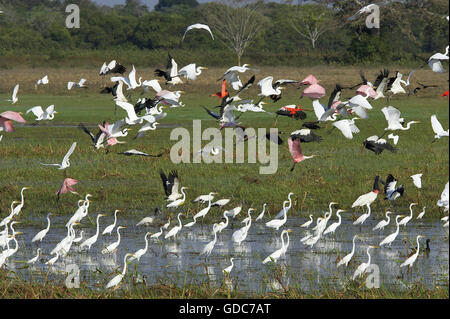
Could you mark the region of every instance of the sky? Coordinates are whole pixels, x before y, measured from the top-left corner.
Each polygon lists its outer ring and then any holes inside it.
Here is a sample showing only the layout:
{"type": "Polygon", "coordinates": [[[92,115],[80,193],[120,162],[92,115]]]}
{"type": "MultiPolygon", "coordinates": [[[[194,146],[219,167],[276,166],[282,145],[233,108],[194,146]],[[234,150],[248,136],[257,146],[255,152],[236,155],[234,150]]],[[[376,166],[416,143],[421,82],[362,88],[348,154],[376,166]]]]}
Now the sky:
{"type": "MultiPolygon", "coordinates": [[[[93,0],[93,2],[104,5],[108,5],[113,6],[119,4],[124,4],[125,2],[125,0],[93,0]]],[[[141,3],[147,5],[147,7],[151,10],[153,10],[154,6],[160,1],[158,0],[141,0],[141,3]]],[[[200,3],[208,2],[210,0],[196,0],[200,3]]]]}

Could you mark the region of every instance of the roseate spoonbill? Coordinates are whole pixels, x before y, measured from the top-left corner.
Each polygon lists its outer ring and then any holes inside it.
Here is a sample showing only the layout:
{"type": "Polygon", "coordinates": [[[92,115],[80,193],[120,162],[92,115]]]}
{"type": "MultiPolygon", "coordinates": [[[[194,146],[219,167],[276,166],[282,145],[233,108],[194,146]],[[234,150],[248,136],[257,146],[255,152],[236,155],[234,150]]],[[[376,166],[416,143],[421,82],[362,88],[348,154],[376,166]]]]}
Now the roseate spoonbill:
{"type": "Polygon", "coordinates": [[[0,114],[0,131],[10,132],[14,132],[14,127],[11,121],[15,121],[21,123],[26,123],[26,121],[21,115],[21,111],[20,113],[12,111],[6,111],[0,114]]]}
{"type": "Polygon", "coordinates": [[[65,193],[70,192],[74,194],[78,194],[72,186],[76,185],[78,182],[78,180],[70,178],[65,178],[60,188],[56,193],[57,197],[57,201],[59,201],[60,195],[65,193]]]}
{"type": "Polygon", "coordinates": [[[298,138],[292,139],[290,136],[288,139],[288,144],[289,150],[293,159],[293,165],[290,171],[293,171],[295,167],[295,163],[296,164],[303,161],[303,160],[310,159],[316,156],[316,155],[307,156],[303,154],[302,148],[301,146],[300,139],[298,138]]]}

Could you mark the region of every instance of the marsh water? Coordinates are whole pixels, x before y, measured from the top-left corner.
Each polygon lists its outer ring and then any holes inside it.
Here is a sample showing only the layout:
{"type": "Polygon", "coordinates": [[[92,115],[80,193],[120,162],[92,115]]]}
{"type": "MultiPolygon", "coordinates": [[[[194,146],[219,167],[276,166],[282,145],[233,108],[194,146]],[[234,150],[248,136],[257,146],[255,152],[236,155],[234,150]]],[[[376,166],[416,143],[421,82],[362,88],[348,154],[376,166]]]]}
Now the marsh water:
{"type": "MultiPolygon", "coordinates": [[[[267,228],[264,224],[268,219],[252,223],[245,241],[239,246],[231,241],[232,233],[243,226],[237,218],[217,236],[217,241],[211,255],[206,258],[200,254],[206,244],[213,240],[212,225],[198,223],[190,228],[183,228],[175,239],[164,239],[164,233],[158,241],[149,240],[149,249],[139,262],[130,262],[128,272],[147,283],[173,283],[181,287],[185,284],[206,282],[218,286],[228,281],[221,270],[230,265],[230,257],[234,257],[234,267],[229,277],[233,286],[245,291],[266,292],[292,286],[308,291],[319,291],[328,287],[339,288],[350,281],[356,268],[368,259],[366,250],[369,245],[379,245],[382,239],[395,231],[395,226],[392,222],[382,231],[371,231],[378,221],[371,218],[361,226],[354,226],[351,221],[343,220],[335,234],[324,235],[311,249],[299,240],[312,230],[299,227],[305,222],[306,218],[290,217],[285,225],[278,231],[267,228]],[[291,227],[289,246],[285,255],[275,263],[262,264],[262,260],[281,246],[280,231],[291,227]],[[352,260],[348,266],[337,268],[336,261],[352,251],[352,237],[358,233],[361,238],[356,240],[356,249],[352,260]]],[[[68,255],[60,258],[52,267],[44,263],[52,257],[48,254],[68,232],[63,226],[68,218],[52,217],[52,226],[42,243],[32,244],[31,240],[36,233],[48,226],[44,215],[34,222],[41,227],[16,225],[16,230],[24,234],[18,235],[19,249],[6,263],[8,269],[21,278],[42,282],[45,278],[64,282],[71,270],[70,265],[76,264],[80,272],[80,279],[91,287],[101,289],[112,276],[123,269],[123,258],[126,253],[132,253],[145,246],[144,236],[147,231],[155,233],[166,220],[158,220],[149,226],[135,226],[141,218],[121,218],[120,213],[117,225],[126,226],[121,232],[121,241],[118,250],[112,254],[101,254],[101,250],[107,245],[117,240],[116,228],[111,235],[101,235],[104,228],[114,222],[112,216],[102,217],[100,223],[100,236],[89,252],[79,250],[79,243],[74,243],[68,255]],[[23,262],[34,257],[39,246],[43,252],[35,266],[29,267],[23,262]]],[[[402,289],[419,282],[429,288],[448,283],[449,255],[448,228],[444,228],[440,221],[412,220],[402,229],[391,247],[382,247],[371,250],[371,263],[377,265],[380,271],[380,284],[385,288],[402,289]],[[430,239],[430,252],[422,252],[409,273],[406,267],[401,268],[400,264],[407,259],[407,255],[415,245],[418,234],[426,236],[420,243],[422,249],[425,245],[425,239],[430,239]]],[[[84,218],[81,226],[76,226],[76,238],[83,229],[83,241],[95,233],[94,224],[84,227],[90,221],[95,224],[95,214],[89,213],[90,219],[84,218]]],[[[169,230],[179,222],[172,220],[169,230]]],[[[183,225],[192,220],[182,218],[183,225]]],[[[327,225],[336,221],[332,217],[327,225]]]]}

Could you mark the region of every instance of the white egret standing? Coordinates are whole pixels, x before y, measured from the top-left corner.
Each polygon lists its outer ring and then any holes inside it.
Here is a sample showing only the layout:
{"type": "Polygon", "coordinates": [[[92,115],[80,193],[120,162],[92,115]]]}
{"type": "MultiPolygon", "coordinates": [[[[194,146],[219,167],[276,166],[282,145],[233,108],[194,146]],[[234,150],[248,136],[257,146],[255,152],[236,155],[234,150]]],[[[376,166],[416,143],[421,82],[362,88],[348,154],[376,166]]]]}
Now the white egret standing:
{"type": "Polygon", "coordinates": [[[132,256],[134,255],[129,253],[124,256],[124,264],[122,273],[117,275],[109,281],[107,285],[105,287],[106,289],[110,288],[114,288],[121,282],[125,275],[127,270],[127,258],[130,257],[134,257],[132,256]]]}
{"type": "Polygon", "coordinates": [[[354,274],[352,278],[352,280],[354,280],[358,277],[360,277],[365,273],[367,269],[370,265],[371,261],[370,249],[375,248],[377,248],[377,246],[369,246],[367,249],[368,260],[367,263],[363,263],[359,265],[354,274]]]}
{"type": "Polygon", "coordinates": [[[361,215],[357,220],[353,222],[353,225],[359,225],[363,224],[370,215],[371,211],[371,209],[370,204],[366,204],[367,208],[368,208],[368,212],[364,214],[361,215]]]}
{"type": "Polygon", "coordinates": [[[289,245],[289,233],[293,231],[290,229],[287,230],[283,230],[281,234],[282,247],[274,252],[263,260],[262,263],[265,264],[271,261],[273,261],[275,264],[279,258],[283,255],[284,255],[289,245]],[[284,241],[284,235],[286,235],[287,239],[286,240],[286,244],[284,241]]]}
{"type": "Polygon", "coordinates": [[[325,230],[323,234],[334,233],[336,230],[341,224],[341,218],[340,213],[342,212],[346,212],[346,210],[339,209],[336,213],[336,214],[338,217],[338,222],[336,222],[332,224],[325,230]]]}
{"type": "Polygon", "coordinates": [[[380,242],[380,246],[387,245],[390,247],[392,243],[396,238],[398,235],[400,226],[399,225],[399,218],[404,217],[404,215],[397,215],[395,220],[396,222],[396,231],[385,238],[380,242]]]}
{"type": "Polygon", "coordinates": [[[390,217],[389,215],[393,212],[388,211],[387,210],[386,215],[387,220],[382,220],[378,223],[377,224],[372,230],[374,231],[376,230],[380,230],[380,231],[384,229],[388,224],[389,226],[390,221],[390,217]]]}
{"type": "Polygon", "coordinates": [[[425,213],[426,207],[425,205],[423,208],[423,211],[420,213],[419,214],[417,217],[417,219],[422,219],[425,213]]]}
{"type": "Polygon", "coordinates": [[[144,237],[145,243],[145,247],[141,249],[140,249],[134,253],[132,257],[130,257],[130,261],[133,261],[137,259],[137,261],[140,261],[140,258],[147,252],[148,248],[148,236],[152,234],[149,232],[147,232],[144,237]]]}
{"type": "Polygon", "coordinates": [[[261,220],[264,216],[264,215],[266,208],[267,204],[265,202],[263,205],[263,209],[261,213],[259,214],[255,220],[256,221],[261,220]]]}
{"type": "Polygon", "coordinates": [[[115,210],[114,215],[114,220],[113,224],[110,225],[106,227],[102,233],[102,235],[108,234],[112,235],[111,234],[113,230],[116,225],[117,221],[117,213],[121,211],[119,210],[115,210]]]}
{"type": "Polygon", "coordinates": [[[348,264],[352,258],[354,254],[355,250],[355,240],[360,237],[358,235],[354,235],[353,238],[352,242],[353,244],[351,252],[344,257],[338,262],[337,267],[339,267],[342,265],[348,266],[348,264]]]}
{"type": "Polygon", "coordinates": [[[109,245],[101,251],[102,254],[111,253],[115,252],[118,247],[120,244],[121,237],[120,234],[120,229],[127,228],[124,226],[119,226],[117,229],[117,234],[118,236],[117,241],[109,245]]]}
{"type": "Polygon", "coordinates": [[[214,238],[212,241],[205,245],[204,249],[202,250],[201,255],[205,255],[208,257],[211,253],[216,243],[217,239],[217,230],[218,232],[217,224],[214,224],[213,226],[214,238]]]}
{"type": "Polygon", "coordinates": [[[97,215],[96,224],[96,231],[95,235],[85,240],[80,246],[80,248],[87,247],[89,251],[91,247],[97,240],[99,235],[99,221],[100,217],[105,216],[104,214],[99,214],[97,215]]]}
{"type": "Polygon", "coordinates": [[[404,262],[399,266],[401,267],[408,266],[409,269],[412,268],[412,267],[418,256],[420,251],[419,243],[419,239],[422,238],[424,238],[424,236],[420,235],[418,235],[416,239],[417,245],[416,252],[411,256],[404,262]]]}
{"type": "Polygon", "coordinates": [[[181,215],[185,216],[181,213],[179,213],[177,217],[179,224],[180,225],[175,226],[165,235],[165,239],[172,237],[176,238],[177,233],[181,230],[183,226],[182,225],[180,218],[181,215]]]}
{"type": "Polygon", "coordinates": [[[400,221],[399,224],[399,225],[403,225],[405,226],[413,217],[413,212],[412,207],[415,205],[417,205],[417,203],[411,203],[409,208],[410,210],[410,216],[407,216],[400,221]]]}
{"type": "Polygon", "coordinates": [[[33,237],[32,242],[40,241],[41,242],[44,237],[45,237],[48,232],[49,231],[51,222],[50,221],[50,215],[52,215],[53,214],[49,213],[47,215],[47,220],[48,222],[47,227],[39,232],[33,237]]]}
{"type": "Polygon", "coordinates": [[[223,268],[223,272],[225,275],[229,275],[232,270],[234,266],[234,259],[232,256],[230,259],[231,265],[227,267],[224,270],[223,268]]]}

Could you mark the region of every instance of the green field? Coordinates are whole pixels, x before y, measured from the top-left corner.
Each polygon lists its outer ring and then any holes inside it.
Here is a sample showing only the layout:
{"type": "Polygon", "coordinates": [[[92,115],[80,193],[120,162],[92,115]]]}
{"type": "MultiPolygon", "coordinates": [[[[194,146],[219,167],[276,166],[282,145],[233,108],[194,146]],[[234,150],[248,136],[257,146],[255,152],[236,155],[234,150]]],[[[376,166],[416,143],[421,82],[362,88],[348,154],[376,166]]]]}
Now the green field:
{"type": "MultiPolygon", "coordinates": [[[[23,112],[35,105],[47,106],[53,103],[58,113],[54,120],[31,127],[16,127],[15,133],[5,133],[0,144],[0,216],[7,216],[11,201],[20,199],[20,189],[25,186],[32,186],[25,194],[25,206],[21,214],[21,221],[31,223],[31,217],[44,216],[49,212],[59,215],[74,213],[79,196],[65,193],[57,204],[55,194],[64,179],[64,172],[52,167],[43,167],[40,163],[59,163],[72,143],[77,140],[78,145],[71,159],[71,166],[66,170],[67,176],[80,180],[75,188],[83,197],[87,193],[93,194],[90,212],[104,212],[111,214],[117,208],[128,214],[151,215],[155,207],[161,207],[164,214],[174,216],[176,212],[165,209],[164,194],[158,171],[178,170],[182,186],[188,186],[186,203],[181,210],[194,215],[200,208],[191,202],[196,196],[214,191],[220,193],[216,198],[231,198],[232,202],[225,208],[230,209],[241,204],[245,210],[249,207],[261,208],[263,203],[267,202],[270,214],[278,212],[290,191],[295,193],[292,214],[303,216],[325,210],[330,201],[337,201],[347,210],[358,196],[371,190],[374,175],[380,175],[383,179],[391,172],[406,189],[405,195],[394,202],[394,211],[407,212],[408,203],[415,202],[428,207],[425,217],[437,218],[441,213],[436,205],[449,175],[448,137],[432,143],[434,135],[430,123],[430,116],[435,113],[445,129],[449,126],[448,100],[433,96],[396,96],[388,103],[399,109],[406,121],[421,120],[408,131],[395,131],[400,137],[396,153],[384,152],[378,156],[363,148],[362,142],[370,135],[381,135],[387,125],[381,110],[387,103],[385,99],[370,102],[375,108],[369,112],[369,119],[356,122],[361,131],[353,140],[346,140],[338,130],[328,131],[333,126],[323,124],[317,134],[323,137],[323,142],[303,144],[303,150],[306,155],[314,154],[318,156],[298,164],[293,172],[288,171],[293,163],[287,147],[288,133],[300,128],[302,122],[287,118],[279,118],[277,125],[285,142],[278,150],[279,167],[275,175],[259,175],[259,164],[172,164],[169,154],[171,146],[176,142],[169,139],[173,125],[192,129],[192,119],[202,119],[202,129],[219,126],[200,106],[215,106],[219,99],[208,96],[214,91],[199,88],[188,91],[181,98],[187,107],[165,109],[168,115],[160,124],[171,126],[148,132],[145,137],[133,141],[137,128],[125,138],[118,139],[128,143],[113,146],[108,154],[103,150],[94,150],[88,136],[76,127],[80,123],[95,125],[104,121],[114,122],[127,114],[119,108],[116,114],[111,96],[96,93],[97,89],[54,94],[24,92],[19,94],[20,102],[14,106],[1,102],[0,111],[10,110],[23,112]],[[152,154],[165,153],[159,158],[127,157],[116,153],[134,148],[152,154]],[[423,173],[421,191],[414,186],[409,176],[418,173],[423,173]],[[73,127],[52,127],[47,125],[73,125],[73,127]]],[[[264,108],[273,112],[283,105],[300,103],[305,108],[312,108],[311,99],[298,100],[299,92],[294,88],[288,88],[282,100],[274,104],[270,101],[264,108]]],[[[240,120],[246,127],[271,128],[275,118],[266,114],[246,112],[240,120]]],[[[381,195],[372,207],[375,216],[380,217],[390,204],[381,195]]],[[[218,221],[223,210],[213,209],[204,221],[218,221]]],[[[244,97],[256,98],[257,89],[253,88],[244,97]]],[[[345,90],[342,100],[352,97],[353,92],[345,90]]],[[[29,124],[34,123],[33,116],[24,115],[29,124]]],[[[314,112],[308,112],[308,120],[315,120],[314,112]]],[[[135,91],[132,96],[135,102],[141,94],[135,91]]],[[[2,101],[10,97],[7,93],[0,95],[2,101]]],[[[321,100],[326,103],[327,97],[321,100]]]]}

